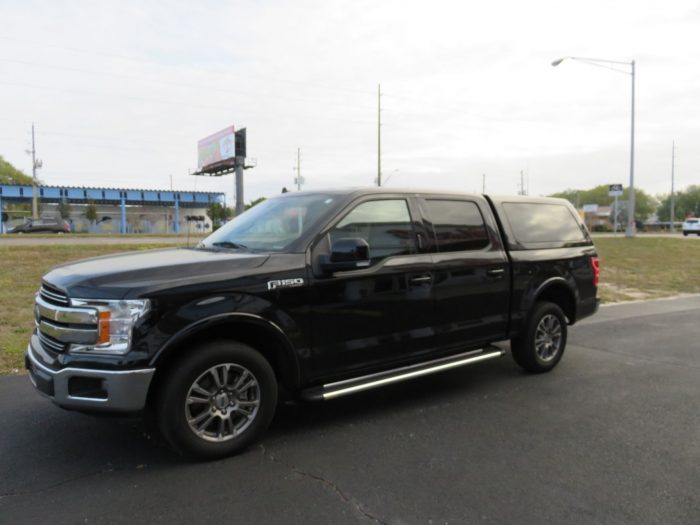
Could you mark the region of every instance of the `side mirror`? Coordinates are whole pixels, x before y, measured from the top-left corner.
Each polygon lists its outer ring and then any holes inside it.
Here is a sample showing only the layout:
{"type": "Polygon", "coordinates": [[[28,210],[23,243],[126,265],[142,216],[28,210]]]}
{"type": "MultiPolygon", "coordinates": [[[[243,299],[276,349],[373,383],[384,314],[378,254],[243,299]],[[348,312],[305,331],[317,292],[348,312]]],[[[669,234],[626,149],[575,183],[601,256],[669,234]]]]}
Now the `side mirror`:
{"type": "Polygon", "coordinates": [[[369,245],[364,239],[358,238],[341,238],[333,242],[330,256],[323,256],[321,263],[323,270],[329,273],[340,271],[346,271],[370,266],[370,252],[369,245]]]}

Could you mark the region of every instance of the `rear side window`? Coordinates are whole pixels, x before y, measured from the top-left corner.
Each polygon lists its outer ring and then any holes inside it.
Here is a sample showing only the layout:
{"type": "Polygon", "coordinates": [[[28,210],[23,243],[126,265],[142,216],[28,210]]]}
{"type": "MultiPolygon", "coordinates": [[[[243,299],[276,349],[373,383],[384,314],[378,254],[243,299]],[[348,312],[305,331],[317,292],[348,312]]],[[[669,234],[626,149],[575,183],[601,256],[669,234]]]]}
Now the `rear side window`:
{"type": "Polygon", "coordinates": [[[477,250],[488,246],[490,242],[483,218],[478,207],[474,202],[450,200],[426,200],[425,204],[429,215],[432,221],[437,241],[438,251],[443,252],[477,250]]]}
{"type": "Polygon", "coordinates": [[[504,203],[503,207],[516,240],[521,243],[566,242],[579,242],[585,240],[584,234],[577,219],[565,205],[556,204],[528,203],[504,203]]]}
{"type": "Polygon", "coordinates": [[[389,256],[416,253],[417,249],[407,201],[398,199],[389,199],[364,202],[353,209],[330,231],[331,243],[341,238],[362,238],[369,244],[372,263],[389,256]]]}

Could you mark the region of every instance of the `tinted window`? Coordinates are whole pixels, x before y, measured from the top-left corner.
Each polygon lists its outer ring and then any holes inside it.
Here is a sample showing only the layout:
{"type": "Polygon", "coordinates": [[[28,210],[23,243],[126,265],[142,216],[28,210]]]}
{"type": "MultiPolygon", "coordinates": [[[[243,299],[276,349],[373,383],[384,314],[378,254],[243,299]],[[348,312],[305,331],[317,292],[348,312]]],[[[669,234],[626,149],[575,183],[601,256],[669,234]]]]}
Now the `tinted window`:
{"type": "Polygon", "coordinates": [[[426,206],[433,225],[437,241],[438,251],[443,252],[454,251],[475,250],[483,248],[489,245],[489,238],[482,216],[475,202],[443,200],[426,200],[426,206]]]}
{"type": "Polygon", "coordinates": [[[585,240],[581,226],[575,217],[566,205],[554,204],[526,203],[504,203],[503,207],[514,235],[517,241],[523,243],[564,242],[575,242],[585,240]]]}
{"type": "Polygon", "coordinates": [[[361,238],[368,242],[370,249],[370,256],[373,263],[380,259],[393,255],[416,253],[415,238],[406,201],[396,199],[371,201],[360,204],[347,214],[330,232],[331,242],[341,238],[361,238]]]}

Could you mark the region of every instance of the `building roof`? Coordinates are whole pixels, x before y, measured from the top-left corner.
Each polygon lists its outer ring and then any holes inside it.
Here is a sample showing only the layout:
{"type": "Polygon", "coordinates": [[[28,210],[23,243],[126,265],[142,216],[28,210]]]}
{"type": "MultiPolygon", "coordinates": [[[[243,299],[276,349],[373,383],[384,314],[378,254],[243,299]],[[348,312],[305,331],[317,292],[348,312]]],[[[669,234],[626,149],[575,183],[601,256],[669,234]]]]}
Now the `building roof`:
{"type": "MultiPolygon", "coordinates": [[[[172,206],[176,203],[180,206],[191,207],[199,207],[206,206],[212,203],[224,203],[224,192],[213,192],[145,189],[94,187],[56,186],[42,185],[36,187],[39,199],[46,202],[88,203],[88,202],[117,204],[140,205],[146,204],[172,206]]],[[[34,189],[32,185],[0,185],[0,198],[9,202],[29,202],[33,199],[34,189]]]]}

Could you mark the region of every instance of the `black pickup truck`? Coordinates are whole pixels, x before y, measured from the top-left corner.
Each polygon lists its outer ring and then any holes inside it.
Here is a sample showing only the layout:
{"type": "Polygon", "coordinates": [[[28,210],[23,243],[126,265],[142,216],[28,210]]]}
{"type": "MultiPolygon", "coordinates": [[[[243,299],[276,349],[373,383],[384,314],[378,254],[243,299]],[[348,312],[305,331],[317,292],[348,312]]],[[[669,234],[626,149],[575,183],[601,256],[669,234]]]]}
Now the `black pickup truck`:
{"type": "Polygon", "coordinates": [[[598,257],[588,233],[570,203],[556,199],[365,189],[361,190],[290,193],[267,200],[222,227],[193,248],[155,250],[90,259],[59,266],[45,275],[35,303],[36,326],[24,360],[35,389],[62,407],[80,412],[146,413],[177,452],[207,459],[237,453],[262,435],[272,418],[280,397],[323,400],[502,356],[506,351],[492,343],[510,340],[511,355],[522,368],[534,373],[552,370],[561,358],[566,345],[567,326],[597,311],[598,257]]]}

